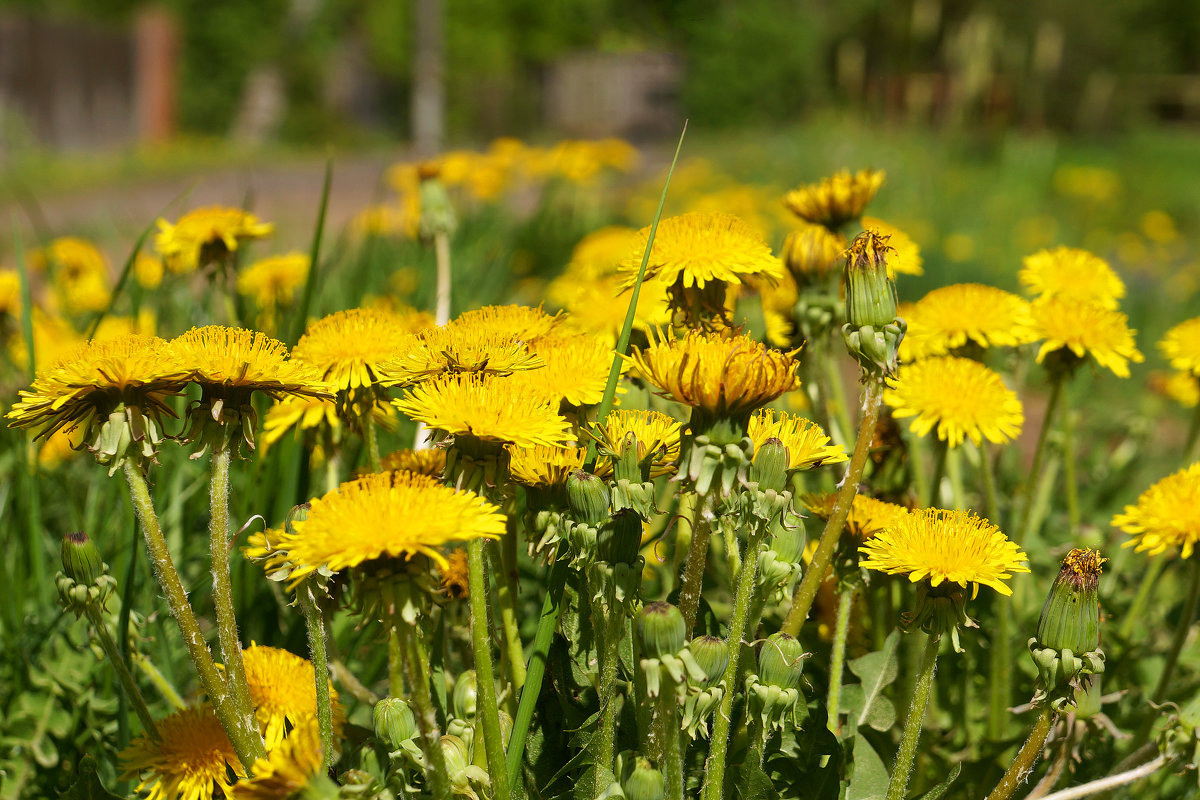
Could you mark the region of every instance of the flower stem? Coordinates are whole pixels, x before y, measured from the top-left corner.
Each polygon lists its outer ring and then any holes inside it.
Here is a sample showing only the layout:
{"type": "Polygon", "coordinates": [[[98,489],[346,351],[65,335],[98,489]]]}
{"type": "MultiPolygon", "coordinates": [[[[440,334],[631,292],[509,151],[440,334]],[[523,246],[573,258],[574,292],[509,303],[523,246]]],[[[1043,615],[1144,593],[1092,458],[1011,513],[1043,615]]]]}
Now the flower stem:
{"type": "MultiPolygon", "coordinates": [[[[422,742],[422,749],[430,769],[429,779],[432,797],[442,800],[449,800],[453,797],[435,711],[432,700],[424,656],[418,641],[416,629],[400,618],[394,618],[390,623],[391,637],[399,657],[399,661],[410,689],[409,697],[415,713],[422,742]]],[[[492,708],[495,714],[494,693],[493,689],[492,708]]],[[[393,690],[392,697],[401,696],[393,690]]],[[[397,677],[392,675],[393,686],[397,677]]],[[[391,669],[395,672],[394,661],[391,669]]]]}
{"type": "Polygon", "coordinates": [[[693,494],[694,498],[693,505],[694,512],[691,528],[691,537],[683,576],[680,584],[679,605],[689,636],[694,629],[707,560],[707,553],[711,536],[711,525],[707,517],[709,498],[693,494]]]}
{"type": "Polygon", "coordinates": [[[1023,491],[1022,513],[1019,518],[1019,523],[1013,531],[1013,540],[1021,545],[1030,533],[1032,514],[1035,504],[1035,495],[1039,487],[1048,439],[1048,433],[1052,426],[1053,418],[1062,395],[1065,378],[1058,376],[1051,379],[1050,393],[1048,397],[1031,467],[1023,491]]]}
{"type": "Polygon", "coordinates": [[[389,682],[388,695],[395,698],[402,698],[405,694],[404,666],[405,656],[400,636],[393,628],[389,631],[388,642],[388,674],[389,682]]]}
{"type": "Polygon", "coordinates": [[[662,744],[662,757],[665,782],[665,800],[684,800],[683,757],[677,698],[673,686],[663,686],[658,701],[658,713],[662,744]]]}
{"type": "Polygon", "coordinates": [[[382,472],[382,467],[376,428],[371,411],[369,410],[361,415],[361,423],[367,447],[367,453],[368,467],[372,473],[382,472]]]}
{"type": "Polygon", "coordinates": [[[885,800],[903,800],[907,789],[915,759],[918,742],[932,687],[941,635],[933,634],[928,636],[921,666],[915,685],[895,763],[893,767],[885,800]]]}
{"type": "Polygon", "coordinates": [[[1120,638],[1124,640],[1130,640],[1137,628],[1144,630],[1146,621],[1143,616],[1143,609],[1158,581],[1167,562],[1165,558],[1153,558],[1148,568],[1143,573],[1142,579],[1132,603],[1124,615],[1119,631],[1120,638]]]}
{"type": "Polygon", "coordinates": [[[147,551],[171,613],[180,629],[183,641],[198,675],[199,680],[232,744],[239,760],[247,770],[251,769],[256,759],[266,755],[264,743],[256,728],[247,729],[231,703],[225,683],[216,667],[167,548],[144,475],[139,467],[127,460],[123,468],[133,501],[147,544],[147,551]]]}
{"type": "Polygon", "coordinates": [[[1168,656],[1153,696],[1153,702],[1157,704],[1163,701],[1180,654],[1196,616],[1197,608],[1200,603],[1200,558],[1191,559],[1191,573],[1188,593],[1177,625],[1168,656]]]}
{"type": "Polygon", "coordinates": [[[810,611],[820,585],[823,581],[844,526],[860,481],[874,437],[882,394],[882,380],[869,376],[864,387],[864,409],[858,432],[855,448],[847,471],[839,488],[833,511],[825,527],[811,562],[796,590],[791,608],[782,626],[782,631],[793,636],[797,635],[810,611]]]}
{"type": "Polygon", "coordinates": [[[138,653],[134,653],[131,658],[143,675],[158,691],[161,697],[175,710],[181,710],[186,708],[186,704],[173,685],[145,655],[138,653]]]}
{"type": "Polygon", "coordinates": [[[856,594],[856,584],[850,583],[840,593],[830,663],[829,682],[826,707],[828,714],[827,726],[835,736],[840,735],[841,726],[839,713],[841,682],[843,671],[846,646],[850,624],[850,618],[856,594]]]}
{"type": "Polygon", "coordinates": [[[488,615],[489,595],[484,567],[484,539],[475,538],[468,543],[468,573],[471,616],[471,635],[477,680],[478,714],[481,721],[489,775],[492,782],[494,800],[508,800],[510,792],[500,725],[492,657],[492,640],[488,615]]]}
{"type": "Polygon", "coordinates": [[[921,498],[922,507],[927,508],[934,507],[940,500],[941,484],[945,474],[949,447],[947,440],[939,439],[934,443],[934,461],[932,474],[927,487],[927,495],[921,498]]]}
{"type": "Polygon", "coordinates": [[[1134,782],[1155,772],[1168,764],[1169,760],[1167,756],[1161,754],[1152,760],[1133,769],[1053,793],[1045,796],[1042,800],[1076,800],[1134,782]]]}
{"type": "Polygon", "coordinates": [[[1053,723],[1055,715],[1049,708],[1044,708],[1038,718],[1028,738],[1001,780],[988,796],[986,800],[1005,800],[1012,796],[1018,786],[1025,781],[1040,757],[1042,749],[1053,723]]]}
{"type": "Polygon", "coordinates": [[[227,445],[212,454],[210,489],[210,551],[213,580],[212,595],[218,631],[218,638],[224,663],[225,678],[230,700],[242,724],[255,733],[258,729],[245,671],[233,600],[229,558],[229,472],[232,447],[227,445]]]}
{"type": "Polygon", "coordinates": [[[99,609],[95,604],[88,603],[86,612],[104,652],[116,672],[120,685],[138,717],[147,736],[154,741],[159,741],[160,737],[154,720],[145,701],[116,645],[99,609]]]}
{"type": "Polygon", "coordinates": [[[600,716],[594,751],[594,796],[600,797],[608,787],[613,778],[618,706],[615,687],[619,663],[619,650],[624,628],[625,615],[618,609],[614,609],[615,597],[611,581],[601,578],[604,585],[590,589],[594,593],[598,587],[602,592],[602,598],[594,598],[592,602],[592,627],[600,636],[599,712],[600,716]]]}
{"type": "MultiPolygon", "coordinates": [[[[1013,619],[1013,603],[1003,602],[998,609],[997,625],[990,652],[988,736],[993,741],[1003,738],[1008,721],[1008,709],[1012,694],[1012,676],[1011,635],[1013,619]]],[[[984,486],[986,510],[990,521],[997,526],[1002,525],[992,457],[985,443],[980,448],[980,463],[984,486]]]]}
{"type": "Polygon", "coordinates": [[[1066,495],[1068,514],[1068,528],[1067,533],[1068,539],[1073,539],[1080,524],[1081,516],[1076,475],[1076,462],[1074,429],[1075,425],[1074,412],[1064,404],[1062,433],[1063,437],[1063,443],[1064,481],[1066,485],[1066,495]]]}
{"type": "Polygon", "coordinates": [[[504,632],[509,675],[514,690],[509,701],[515,703],[515,695],[523,687],[526,677],[525,658],[519,630],[517,600],[518,591],[517,580],[517,551],[519,531],[517,525],[510,524],[509,529],[501,541],[500,550],[499,569],[494,572],[498,577],[496,584],[501,621],[504,632]]]}
{"type": "Polygon", "coordinates": [[[746,550],[747,556],[739,573],[727,638],[729,658],[723,677],[726,690],[718,710],[714,717],[710,749],[706,764],[705,785],[703,791],[703,800],[722,800],[724,787],[724,778],[731,728],[733,703],[739,670],[742,643],[746,630],[751,602],[756,592],[756,576],[759,558],[751,556],[757,553],[767,525],[756,523],[749,527],[746,550]]]}
{"type": "Polygon", "coordinates": [[[323,766],[327,771],[332,764],[334,750],[331,699],[329,683],[329,674],[326,644],[326,634],[323,616],[309,583],[305,582],[298,588],[297,599],[306,624],[315,684],[317,720],[323,756],[323,766]]]}
{"type": "Polygon", "coordinates": [[[434,237],[437,282],[436,287],[436,313],[435,320],[438,325],[444,325],[449,321],[451,309],[451,293],[452,279],[450,246],[448,233],[444,231],[437,231],[434,237]]]}

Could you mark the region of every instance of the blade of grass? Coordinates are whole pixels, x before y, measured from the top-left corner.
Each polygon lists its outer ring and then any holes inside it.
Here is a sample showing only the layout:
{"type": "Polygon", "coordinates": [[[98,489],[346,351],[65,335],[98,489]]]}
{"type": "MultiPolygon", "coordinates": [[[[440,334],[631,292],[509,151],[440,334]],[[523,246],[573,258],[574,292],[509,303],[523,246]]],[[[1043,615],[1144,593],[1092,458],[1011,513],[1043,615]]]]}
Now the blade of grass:
{"type": "Polygon", "coordinates": [[[319,209],[309,253],[310,259],[309,271],[306,280],[301,303],[298,309],[287,344],[293,348],[303,334],[314,295],[317,281],[319,260],[332,177],[332,157],[326,161],[323,185],[319,209]]]}
{"type": "Polygon", "coordinates": [[[121,272],[111,294],[107,308],[98,312],[89,327],[86,338],[90,340],[94,337],[102,321],[106,316],[111,315],[126,284],[135,262],[156,222],[151,222],[141,232],[124,264],[121,272]]]}
{"type": "MultiPolygon", "coordinates": [[[[31,437],[25,435],[20,443],[22,483],[26,483],[25,499],[26,521],[26,543],[34,588],[32,592],[26,590],[15,596],[20,598],[43,597],[47,582],[45,562],[46,554],[42,537],[43,531],[41,507],[37,475],[37,457],[31,437]]],[[[29,381],[33,382],[36,376],[36,356],[34,344],[32,288],[21,235],[14,214],[12,220],[14,256],[20,278],[22,310],[22,328],[28,355],[29,381]]]]}
{"type": "MultiPolygon", "coordinates": [[[[506,757],[506,766],[510,783],[516,786],[523,761],[525,742],[544,676],[547,656],[557,622],[567,575],[566,547],[563,541],[559,546],[551,569],[531,655],[529,659],[525,684],[522,690],[506,757]]],[[[636,313],[638,299],[658,225],[663,211],[671,178],[679,156],[688,125],[685,121],[650,230],[648,240],[619,339],[603,397],[597,411],[595,425],[600,426],[611,408],[620,374],[621,360],[628,345],[636,313]]],[[[589,444],[587,462],[584,468],[589,471],[593,470],[597,456],[596,443],[593,439],[589,444]]]]}

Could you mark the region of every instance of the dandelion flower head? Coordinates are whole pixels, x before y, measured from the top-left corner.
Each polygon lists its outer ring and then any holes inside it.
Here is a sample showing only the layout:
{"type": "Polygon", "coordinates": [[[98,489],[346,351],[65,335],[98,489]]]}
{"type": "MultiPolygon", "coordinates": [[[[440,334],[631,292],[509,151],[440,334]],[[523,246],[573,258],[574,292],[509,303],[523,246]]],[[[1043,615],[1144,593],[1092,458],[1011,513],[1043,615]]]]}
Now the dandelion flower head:
{"type": "Polygon", "coordinates": [[[659,411],[617,409],[609,412],[602,424],[594,428],[589,434],[598,442],[600,453],[595,472],[602,477],[611,476],[613,469],[612,456],[620,454],[624,442],[631,433],[637,444],[638,461],[642,462],[649,456],[651,460],[650,473],[652,477],[673,473],[680,456],[681,423],[659,411]]]}
{"type": "Polygon", "coordinates": [[[408,385],[442,374],[473,373],[483,375],[508,375],[515,372],[541,368],[545,362],[527,346],[525,341],[509,333],[461,324],[448,324],[417,333],[395,357],[380,365],[379,371],[386,385],[408,385]]]}
{"type": "Polygon", "coordinates": [[[984,439],[996,443],[1002,443],[1018,437],[1024,421],[1022,405],[1016,393],[1006,387],[998,374],[975,360],[956,357],[934,357],[903,366],[894,380],[894,385],[884,390],[883,400],[892,407],[895,418],[914,417],[910,430],[919,435],[927,435],[936,425],[938,438],[947,441],[950,447],[958,447],[967,438],[978,446],[984,439]]]}
{"type": "Polygon", "coordinates": [[[510,476],[516,482],[526,486],[545,487],[564,486],[569,472],[582,468],[586,455],[586,448],[539,445],[532,447],[517,447],[511,445],[507,447],[510,458],[510,476]]]}
{"type": "Polygon", "coordinates": [[[245,778],[245,772],[229,739],[211,707],[206,705],[183,709],[155,722],[162,740],[155,741],[144,735],[134,740],[120,756],[124,766],[123,779],[134,778],[140,779],[135,791],[145,792],[148,800],[211,800],[228,796],[233,786],[228,774],[245,778]]]}
{"type": "Polygon", "coordinates": [[[352,396],[357,390],[369,388],[381,382],[379,367],[411,344],[414,333],[406,323],[404,317],[390,312],[361,308],[356,308],[333,313],[311,324],[292,352],[294,359],[315,366],[323,379],[335,384],[339,392],[350,392],[352,396]]]}
{"type": "Polygon", "coordinates": [[[1160,350],[1168,359],[1173,368],[1200,376],[1200,316],[1183,322],[1170,329],[1158,344],[1160,350]]]}
{"type": "Polygon", "coordinates": [[[1029,301],[1013,294],[987,285],[967,283],[952,285],[933,290],[918,302],[906,308],[904,317],[909,327],[900,345],[900,358],[907,362],[938,355],[945,355],[970,343],[982,348],[1012,347],[1035,341],[1037,337],[1029,301]]]}
{"type": "Polygon", "coordinates": [[[885,173],[879,170],[865,169],[853,174],[845,170],[812,184],[804,185],[786,194],[783,204],[801,219],[835,230],[846,222],[860,218],[866,206],[873,198],[885,180],[885,173]]]}
{"type": "Polygon", "coordinates": [[[214,325],[191,329],[170,342],[169,347],[172,355],[181,366],[189,371],[194,381],[206,387],[259,390],[274,398],[289,395],[331,398],[331,388],[324,382],[318,369],[312,364],[287,358],[287,347],[282,343],[258,331],[214,325]]]}
{"type": "Polygon", "coordinates": [[[1059,247],[1052,250],[1041,250],[1025,258],[1017,279],[1028,289],[1041,297],[1063,297],[1096,304],[1108,309],[1116,309],[1120,298],[1125,294],[1125,285],[1105,260],[1087,251],[1075,248],[1059,247]]]}
{"type": "MultiPolygon", "coordinates": [[[[257,720],[269,752],[279,746],[290,728],[298,727],[306,721],[316,719],[317,703],[313,665],[308,660],[283,649],[252,644],[242,651],[248,685],[257,720]]],[[[337,692],[330,682],[330,690],[335,738],[346,721],[345,709],[337,698],[337,692]]]]}
{"type": "Polygon", "coordinates": [[[1145,359],[1135,345],[1135,331],[1128,328],[1126,314],[1094,304],[1062,297],[1038,299],[1031,306],[1038,334],[1044,340],[1036,359],[1040,364],[1048,354],[1061,350],[1069,350],[1076,358],[1083,359],[1090,355],[1099,365],[1108,369],[1119,377],[1130,377],[1128,362],[1140,363],[1145,359]]]}
{"type": "Polygon", "coordinates": [[[251,771],[254,777],[239,781],[233,787],[230,800],[280,800],[299,796],[320,771],[323,762],[319,731],[315,720],[305,720],[292,729],[276,747],[270,748],[266,758],[256,759],[251,771]]]}
{"type": "Polygon", "coordinates": [[[1112,525],[1133,536],[1125,545],[1155,556],[1168,550],[1179,550],[1183,558],[1190,558],[1200,540],[1200,461],[1157,482],[1139,496],[1136,505],[1127,505],[1123,512],[1113,516],[1112,525]]]}
{"type": "Polygon", "coordinates": [[[161,218],[157,222],[159,230],[155,238],[156,248],[166,267],[173,273],[192,272],[237,250],[241,242],[264,237],[273,232],[274,224],[261,222],[256,216],[244,210],[218,206],[193,209],[173,224],[161,218]]]}
{"type": "MultiPolygon", "coordinates": [[[[846,529],[860,539],[864,540],[894,525],[902,515],[908,513],[908,509],[902,506],[877,499],[857,492],[853,499],[851,509],[846,520],[846,529]]],[[[832,516],[837,495],[835,491],[821,494],[809,493],[801,496],[800,501],[809,512],[820,519],[827,520],[832,516]]]]}
{"type": "Polygon", "coordinates": [[[298,251],[294,251],[286,254],[268,257],[258,260],[240,272],[237,278],[237,289],[240,294],[253,297],[260,308],[266,308],[274,306],[289,306],[294,300],[297,289],[304,285],[309,271],[310,259],[307,254],[298,251]]]}
{"type": "Polygon", "coordinates": [[[392,452],[383,457],[382,466],[384,470],[403,470],[440,479],[444,474],[446,463],[446,453],[444,449],[438,448],[427,448],[422,450],[406,449],[392,452]]]}
{"type": "Polygon", "coordinates": [[[787,469],[792,470],[810,469],[827,464],[839,463],[849,460],[843,447],[832,443],[830,439],[819,426],[810,420],[782,412],[777,414],[773,409],[759,409],[750,419],[747,435],[752,439],[756,450],[772,439],[779,441],[788,453],[787,469]]]}
{"type": "Polygon", "coordinates": [[[549,315],[540,307],[514,305],[500,306],[495,305],[464,312],[448,325],[453,326],[461,326],[482,332],[488,332],[524,341],[529,341],[549,335],[565,321],[561,315],[549,315]]]}
{"type": "MultiPolygon", "coordinates": [[[[736,285],[749,276],[757,276],[773,281],[782,276],[782,263],[774,256],[761,234],[740,218],[722,212],[692,212],[661,220],[656,231],[652,250],[647,263],[645,278],[665,285],[702,288],[708,283],[719,282],[736,285]]],[[[637,243],[620,263],[626,286],[632,286],[636,281],[651,230],[649,226],[639,231],[637,243]]]]}

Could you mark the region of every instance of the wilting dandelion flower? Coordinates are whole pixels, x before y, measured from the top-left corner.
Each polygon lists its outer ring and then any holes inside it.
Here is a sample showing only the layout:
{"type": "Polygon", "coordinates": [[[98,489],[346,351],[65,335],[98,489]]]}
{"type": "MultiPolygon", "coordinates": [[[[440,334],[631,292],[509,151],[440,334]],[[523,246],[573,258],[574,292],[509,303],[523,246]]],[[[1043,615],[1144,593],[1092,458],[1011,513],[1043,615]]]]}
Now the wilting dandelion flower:
{"type": "MultiPolygon", "coordinates": [[[[856,493],[845,523],[846,529],[862,541],[893,526],[908,509],[902,506],[877,499],[860,493],[856,493]]],[[[820,494],[809,493],[801,496],[800,501],[813,516],[826,521],[832,516],[837,496],[835,492],[820,494]]]]}
{"type": "MultiPolygon", "coordinates": [[[[317,707],[314,670],[312,662],[283,649],[252,644],[242,652],[247,682],[258,723],[269,752],[279,746],[290,729],[300,727],[307,721],[316,719],[317,707]]],[[[330,683],[330,694],[335,738],[346,721],[345,709],[337,699],[337,692],[330,683]]]]}
{"type": "Polygon", "coordinates": [[[448,543],[480,538],[498,538],[505,533],[505,517],[499,509],[472,492],[452,489],[427,476],[397,471],[370,475],[348,483],[312,502],[308,518],[294,522],[295,533],[283,535],[279,547],[295,566],[290,578],[296,582],[319,570],[338,572],[381,558],[409,559],[423,554],[442,567],[447,565],[443,550],[448,543]]]}
{"type": "Polygon", "coordinates": [[[798,285],[805,286],[822,282],[829,276],[840,273],[844,264],[844,253],[848,245],[845,237],[819,224],[801,223],[801,227],[788,234],[780,256],[798,285]]]}
{"type": "Polygon", "coordinates": [[[251,771],[254,777],[238,781],[233,787],[229,800],[286,800],[299,797],[314,780],[319,780],[323,759],[318,727],[315,720],[304,720],[292,729],[276,747],[270,748],[267,757],[256,760],[251,771]]]}
{"type": "Polygon", "coordinates": [[[786,470],[802,470],[824,465],[848,461],[843,446],[831,443],[830,439],[818,425],[805,418],[782,413],[777,414],[773,409],[760,409],[750,419],[747,434],[753,442],[756,450],[771,439],[777,440],[787,453],[788,458],[786,470]]]}
{"type": "Polygon", "coordinates": [[[167,268],[174,273],[190,272],[212,263],[223,262],[245,241],[261,238],[273,232],[274,224],[261,222],[256,216],[244,210],[218,206],[211,206],[190,211],[173,224],[161,218],[157,222],[159,229],[155,239],[156,248],[167,268]]]}
{"type": "Polygon", "coordinates": [[[1022,405],[1016,393],[1006,387],[998,374],[975,360],[956,357],[935,357],[903,366],[897,376],[892,387],[885,389],[883,400],[892,407],[894,416],[898,418],[915,417],[910,427],[915,434],[926,435],[936,426],[939,439],[946,440],[951,447],[958,447],[967,437],[978,446],[984,439],[996,443],[1008,441],[1019,435],[1024,419],[1022,405]]]}
{"type": "Polygon", "coordinates": [[[123,778],[139,778],[136,791],[145,793],[149,800],[211,800],[228,796],[232,786],[231,776],[245,778],[245,772],[229,739],[211,707],[205,705],[182,709],[155,723],[161,739],[157,742],[146,736],[137,737],[119,756],[124,763],[123,778]]]}
{"type": "Polygon", "coordinates": [[[1018,346],[1038,339],[1029,302],[1018,296],[990,286],[969,283],[952,285],[933,290],[915,304],[907,308],[904,317],[909,326],[900,346],[900,358],[907,362],[938,355],[947,355],[958,348],[973,344],[984,349],[1002,346],[1018,346]]]}
{"type": "Polygon", "coordinates": [[[1200,538],[1200,461],[1157,482],[1140,495],[1136,505],[1127,505],[1123,512],[1114,516],[1111,524],[1136,538],[1124,544],[1156,555],[1168,550],[1179,549],[1183,558],[1190,558],[1200,538]]]}
{"type": "Polygon", "coordinates": [[[1168,359],[1173,368],[1200,376],[1200,316],[1181,323],[1170,329],[1158,344],[1159,349],[1168,359]]]}
{"type": "Polygon", "coordinates": [[[888,244],[894,251],[888,259],[889,275],[894,278],[897,274],[919,276],[924,274],[923,262],[918,245],[908,234],[891,224],[873,217],[863,217],[861,223],[864,229],[875,230],[881,235],[888,237],[888,244]]]}
{"type": "Polygon", "coordinates": [[[802,219],[834,230],[849,221],[861,218],[864,209],[884,182],[885,172],[877,170],[865,169],[853,174],[844,170],[813,184],[805,185],[787,193],[784,199],[785,206],[802,219]]]}
{"type": "Polygon", "coordinates": [[[1060,297],[1097,304],[1107,309],[1116,309],[1120,298],[1125,295],[1125,285],[1105,260],[1087,251],[1068,247],[1059,247],[1052,250],[1043,250],[1026,257],[1018,276],[1021,283],[1032,292],[1044,298],[1060,297]]]}
{"type": "Polygon", "coordinates": [[[403,470],[440,479],[444,473],[446,462],[446,455],[445,450],[438,448],[429,448],[420,450],[406,449],[393,452],[383,456],[382,465],[384,471],[395,470],[403,470]]]}
{"type": "Polygon", "coordinates": [[[1110,370],[1119,377],[1129,377],[1128,361],[1138,363],[1145,359],[1133,342],[1136,331],[1128,328],[1126,315],[1091,303],[1059,297],[1036,300],[1031,307],[1039,336],[1044,340],[1036,359],[1040,364],[1047,356],[1058,351],[1068,351],[1081,361],[1090,355],[1099,365],[1110,370]]]}

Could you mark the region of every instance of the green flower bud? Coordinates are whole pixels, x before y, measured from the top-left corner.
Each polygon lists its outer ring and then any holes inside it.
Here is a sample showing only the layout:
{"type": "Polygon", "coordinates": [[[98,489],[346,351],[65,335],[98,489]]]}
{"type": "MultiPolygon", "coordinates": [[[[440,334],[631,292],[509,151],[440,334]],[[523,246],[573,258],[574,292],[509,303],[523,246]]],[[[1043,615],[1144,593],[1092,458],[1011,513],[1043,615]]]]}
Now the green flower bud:
{"type": "Polygon", "coordinates": [[[467,670],[460,675],[455,683],[452,702],[455,717],[469,721],[475,718],[477,710],[477,685],[476,674],[474,670],[467,670]]]}
{"type": "Polygon", "coordinates": [[[751,480],[757,483],[760,490],[773,490],[780,493],[787,485],[787,469],[789,462],[788,452],[782,441],[777,438],[769,438],[755,450],[749,474],[751,480]]]}
{"type": "MultiPolygon", "coordinates": [[[[627,431],[620,444],[620,451],[613,459],[613,481],[627,480],[631,483],[640,483],[649,476],[644,475],[639,460],[638,451],[639,447],[637,438],[633,431],[627,431]]],[[[647,467],[652,459],[652,453],[647,460],[647,467]]]]}
{"type": "Polygon", "coordinates": [[[801,562],[807,539],[803,520],[786,509],[781,518],[773,521],[770,529],[771,533],[768,548],[775,553],[779,560],[797,565],[801,562]]]}
{"type": "Polygon", "coordinates": [[[78,584],[91,587],[107,570],[95,544],[85,532],[72,532],[63,537],[61,545],[61,556],[64,573],[78,584]]]}
{"type": "Polygon", "coordinates": [[[644,606],[637,622],[637,631],[641,642],[642,652],[646,657],[657,658],[679,652],[684,646],[687,634],[686,623],[680,610],[669,603],[655,602],[644,606]]]}
{"type": "Polygon", "coordinates": [[[419,222],[419,232],[422,239],[428,241],[438,234],[452,234],[457,226],[457,219],[447,191],[438,178],[438,169],[423,164],[419,170],[420,183],[419,190],[421,214],[419,222]]]}
{"type": "Polygon", "coordinates": [[[689,649],[696,662],[706,674],[707,684],[715,683],[721,679],[728,665],[729,657],[728,645],[726,641],[715,636],[705,635],[693,639],[689,644],[689,649]]]}
{"type": "Polygon", "coordinates": [[[1069,650],[1076,655],[1096,651],[1100,643],[1098,585],[1103,563],[1107,560],[1101,557],[1099,551],[1086,549],[1073,549],[1063,560],[1058,574],[1043,606],[1037,629],[1037,639],[1040,646],[1059,651],[1069,650]]]}
{"type": "Polygon", "coordinates": [[[610,563],[632,564],[637,557],[641,541],[642,527],[640,515],[634,509],[623,509],[615,512],[608,523],[600,528],[597,535],[597,555],[600,560],[610,563]]]}
{"type": "Polygon", "coordinates": [[[665,793],[665,785],[663,776],[652,764],[649,760],[644,757],[639,756],[633,762],[621,782],[621,787],[627,800],[663,800],[665,793]]]}
{"type": "Polygon", "coordinates": [[[770,636],[762,645],[758,655],[758,675],[761,681],[768,685],[788,689],[798,687],[803,669],[803,662],[806,656],[803,647],[797,639],[785,633],[777,633],[770,636]]]}
{"type": "Polygon", "coordinates": [[[575,520],[590,526],[597,526],[609,518],[609,491],[605,482],[596,476],[581,470],[572,470],[567,479],[568,501],[575,520]]]}
{"type": "Polygon", "coordinates": [[[452,778],[467,769],[471,764],[468,745],[459,737],[450,734],[441,736],[440,743],[445,759],[448,773],[452,778]]]}
{"type": "Polygon", "coordinates": [[[888,252],[894,250],[887,244],[889,237],[868,229],[856,237],[847,253],[845,272],[846,294],[846,317],[852,328],[872,327],[881,328],[892,323],[896,316],[897,296],[894,282],[888,274],[887,263],[888,252]]]}
{"type": "Polygon", "coordinates": [[[404,742],[411,740],[417,736],[418,728],[414,713],[406,702],[399,698],[385,697],[375,704],[373,711],[374,730],[377,737],[387,743],[389,750],[398,750],[404,742]]]}
{"type": "Polygon", "coordinates": [[[284,525],[285,531],[290,534],[296,534],[294,523],[307,520],[311,508],[311,504],[306,502],[292,507],[285,518],[284,525]]]}

